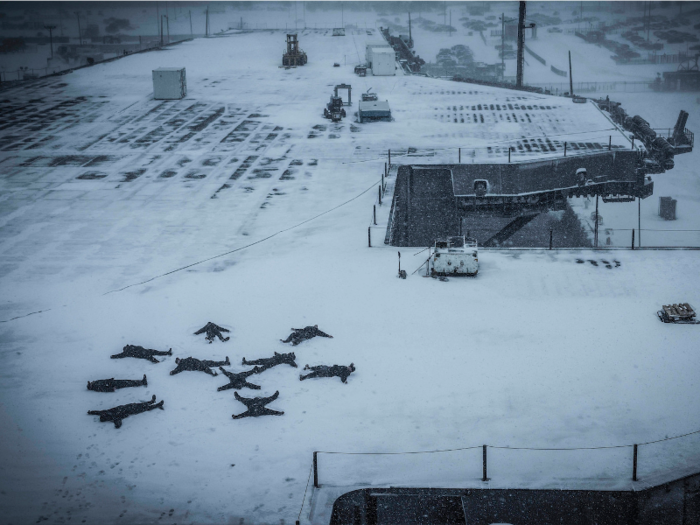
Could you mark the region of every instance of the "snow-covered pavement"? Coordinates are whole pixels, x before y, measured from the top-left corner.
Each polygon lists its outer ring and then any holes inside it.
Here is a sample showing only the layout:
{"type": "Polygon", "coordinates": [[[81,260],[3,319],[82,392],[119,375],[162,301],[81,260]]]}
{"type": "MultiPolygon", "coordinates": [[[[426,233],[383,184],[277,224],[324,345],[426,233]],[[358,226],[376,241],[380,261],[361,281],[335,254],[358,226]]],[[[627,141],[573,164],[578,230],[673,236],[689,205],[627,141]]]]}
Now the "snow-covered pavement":
{"type": "MultiPolygon", "coordinates": [[[[3,523],[62,522],[266,523],[297,519],[314,450],[367,451],[427,450],[472,446],[584,447],[639,443],[700,429],[700,419],[689,401],[698,396],[698,327],[663,325],[654,314],[663,303],[700,300],[698,252],[481,251],[479,277],[442,282],[410,274],[423,260],[417,249],[401,252],[409,279],[398,280],[395,248],[367,248],[367,221],[389,147],[420,162],[456,161],[457,148],[473,148],[475,159],[488,158],[486,144],[586,131],[607,145],[609,122],[597,109],[562,99],[415,77],[357,78],[342,57],[363,53],[366,32],[357,30],[340,39],[320,30],[299,32],[301,47],[310,55],[307,67],[281,70],[283,32],[250,33],[193,41],[161,52],[138,55],[2,93],[6,127],[14,110],[19,122],[0,130],[0,321],[0,341],[3,366],[0,384],[0,502],[3,523]],[[262,391],[240,391],[241,396],[281,394],[269,407],[286,412],[283,417],[230,419],[244,410],[231,391],[217,392],[227,379],[193,372],[170,376],[176,356],[232,360],[231,371],[242,371],[241,361],[294,350],[298,364],[356,364],[346,385],[337,378],[298,382],[299,369],[281,365],[253,378],[262,391]],[[320,116],[334,85],[352,83],[354,100],[370,87],[391,104],[395,122],[358,125],[349,117],[336,126],[320,116]],[[181,102],[151,101],[151,68],[187,66],[188,96],[181,102]],[[151,398],[165,401],[165,409],[131,417],[118,430],[85,412],[151,398]],[[86,391],[88,379],[139,378],[146,372],[149,386],[109,394],[86,391]],[[126,343],[174,352],[159,365],[135,359],[110,360],[126,343]],[[279,342],[295,327],[315,324],[335,337],[289,347],[279,342]],[[209,344],[192,333],[209,320],[231,329],[231,341],[209,344]],[[471,106],[499,103],[538,109],[473,110],[471,106]],[[497,122],[468,122],[460,104],[497,122]],[[277,234],[236,253],[191,265],[277,234]],[[508,123],[506,112],[531,116],[508,123]],[[450,122],[462,110],[465,122],[450,122]],[[620,262],[609,270],[603,260],[620,262]]],[[[494,456],[493,478],[504,485],[560,486],[589,479],[628,476],[628,458],[590,455],[537,471],[536,460],[520,455],[506,464],[494,456]]],[[[467,485],[478,482],[480,463],[441,462],[446,469],[387,464],[378,477],[376,466],[322,464],[322,482],[336,485],[365,482],[467,485]]],[[[662,454],[641,450],[640,477],[700,463],[697,437],[678,440],[662,454]]],[[[687,192],[687,214],[696,198],[685,171],[679,171],[678,186],[687,192]]],[[[528,159],[556,153],[530,152],[528,159]]]]}

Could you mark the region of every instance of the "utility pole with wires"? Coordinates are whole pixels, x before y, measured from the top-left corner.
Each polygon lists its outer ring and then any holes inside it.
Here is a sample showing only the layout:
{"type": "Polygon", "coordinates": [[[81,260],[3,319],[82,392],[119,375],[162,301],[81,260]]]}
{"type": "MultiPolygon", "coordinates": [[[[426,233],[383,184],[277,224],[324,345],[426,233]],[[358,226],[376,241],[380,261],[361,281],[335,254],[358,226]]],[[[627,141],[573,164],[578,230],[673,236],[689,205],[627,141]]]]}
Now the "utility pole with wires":
{"type": "Polygon", "coordinates": [[[47,25],[43,28],[49,30],[50,34],[50,42],[51,58],[55,57],[54,56],[52,38],[52,33],[53,29],[55,29],[58,27],[55,25],[47,25]]]}
{"type": "Polygon", "coordinates": [[[582,1],[580,1],[579,18],[581,25],[583,22],[583,5],[582,1]]]}
{"type": "Polygon", "coordinates": [[[504,77],[505,69],[505,65],[504,61],[505,57],[505,49],[504,45],[505,39],[505,17],[503,12],[502,14],[501,20],[502,22],[502,34],[501,51],[502,65],[501,74],[502,78],[504,77]]]}
{"type": "Polygon", "coordinates": [[[80,24],[80,17],[79,12],[76,11],[75,14],[77,16],[78,26],[79,40],[79,44],[82,45],[82,36],[80,24]]]}
{"type": "Polygon", "coordinates": [[[650,32],[651,14],[652,4],[651,2],[647,2],[647,21],[646,25],[647,33],[647,41],[651,40],[650,39],[650,32]]]}
{"type": "Polygon", "coordinates": [[[568,54],[569,62],[569,75],[570,91],[570,95],[573,99],[574,95],[573,90],[572,67],[571,57],[571,53],[569,50],[568,54]]]}
{"type": "Polygon", "coordinates": [[[526,28],[532,28],[536,26],[533,22],[527,26],[525,25],[526,9],[526,1],[520,1],[519,6],[518,35],[517,60],[516,87],[522,87],[523,83],[524,57],[524,33],[526,28]]]}
{"type": "Polygon", "coordinates": [[[190,27],[191,37],[193,37],[193,30],[192,21],[191,10],[189,10],[189,17],[190,27]]]}
{"type": "Polygon", "coordinates": [[[502,65],[502,78],[505,74],[505,65],[504,61],[505,55],[505,22],[514,22],[514,19],[506,19],[503,12],[501,17],[502,25],[501,51],[502,65]]]}

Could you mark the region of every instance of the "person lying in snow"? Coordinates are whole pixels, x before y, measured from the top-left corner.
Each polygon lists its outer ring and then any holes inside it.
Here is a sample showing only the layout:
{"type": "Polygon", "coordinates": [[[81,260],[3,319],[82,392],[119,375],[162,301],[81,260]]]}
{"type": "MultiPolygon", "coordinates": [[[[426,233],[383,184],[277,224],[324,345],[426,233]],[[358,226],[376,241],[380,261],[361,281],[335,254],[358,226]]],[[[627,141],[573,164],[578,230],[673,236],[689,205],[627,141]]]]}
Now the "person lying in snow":
{"type": "Polygon", "coordinates": [[[176,358],[176,363],[178,366],[170,372],[170,375],[175,375],[184,371],[202,371],[213,376],[219,375],[210,369],[210,367],[219,366],[230,365],[229,357],[227,356],[225,361],[200,360],[192,357],[184,358],[185,359],[176,358]]]}
{"type": "Polygon", "coordinates": [[[100,422],[112,421],[116,428],[120,428],[122,424],[122,420],[128,417],[128,416],[145,412],[158,408],[164,411],[162,399],[159,403],[155,403],[156,397],[154,394],[151,400],[146,402],[128,404],[119,406],[106,410],[93,410],[86,412],[90,415],[95,415],[100,416],[100,422]]]}
{"type": "Polygon", "coordinates": [[[99,392],[113,392],[117,389],[140,386],[147,386],[147,378],[145,373],[142,380],[117,380],[113,378],[93,381],[87,381],[87,389],[99,392]]]}
{"type": "Polygon", "coordinates": [[[162,362],[154,358],[155,355],[161,356],[172,355],[172,348],[167,351],[168,352],[146,349],[140,346],[130,345],[126,345],[123,349],[122,353],[109,356],[113,359],[117,359],[129,357],[144,359],[148,360],[154,363],[162,362]]]}
{"type": "Polygon", "coordinates": [[[265,405],[277,399],[279,395],[279,391],[277,391],[272,396],[265,398],[244,398],[240,396],[235,391],[234,395],[236,399],[246,405],[248,409],[246,412],[236,415],[232,415],[232,419],[238,419],[246,417],[255,417],[267,415],[277,415],[282,416],[284,412],[277,411],[266,408],[265,405]]]}
{"type": "Polygon", "coordinates": [[[262,370],[256,366],[251,370],[240,373],[231,373],[220,367],[219,368],[230,380],[229,384],[219,387],[216,391],[221,391],[231,389],[240,389],[246,387],[253,389],[261,389],[259,385],[252,384],[246,381],[247,377],[254,374],[260,373],[262,370]]]}
{"type": "Polygon", "coordinates": [[[293,346],[299,345],[302,341],[310,339],[316,336],[330,338],[334,337],[323,332],[318,329],[318,325],[313,326],[308,326],[302,329],[296,329],[292,328],[292,334],[285,340],[281,340],[282,342],[287,343],[292,342],[293,346]]]}
{"type": "Polygon", "coordinates": [[[306,375],[300,375],[300,381],[311,378],[322,377],[340,377],[343,383],[347,383],[347,379],[351,373],[355,371],[355,368],[353,362],[348,366],[337,365],[329,366],[322,366],[324,365],[309,367],[309,365],[305,365],[304,370],[312,370],[312,372],[306,375]]]}
{"type": "Polygon", "coordinates": [[[264,358],[251,361],[247,361],[245,357],[241,360],[243,365],[260,365],[262,366],[257,373],[259,373],[280,364],[288,364],[293,367],[297,367],[295,361],[296,357],[293,352],[284,354],[280,354],[274,351],[274,356],[270,358],[264,358]]]}
{"type": "Polygon", "coordinates": [[[221,327],[213,323],[209,322],[202,328],[193,334],[195,335],[199,335],[203,333],[207,333],[205,339],[211,344],[216,336],[222,342],[228,341],[231,337],[223,337],[222,332],[230,332],[229,330],[221,327]]]}

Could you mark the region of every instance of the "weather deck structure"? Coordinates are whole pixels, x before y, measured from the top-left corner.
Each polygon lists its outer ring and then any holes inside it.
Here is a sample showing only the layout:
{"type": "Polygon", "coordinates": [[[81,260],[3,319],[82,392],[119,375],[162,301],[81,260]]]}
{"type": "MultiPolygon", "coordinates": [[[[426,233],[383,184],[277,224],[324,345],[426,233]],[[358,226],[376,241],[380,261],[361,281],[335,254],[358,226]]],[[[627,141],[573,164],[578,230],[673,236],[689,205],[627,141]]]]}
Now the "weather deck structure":
{"type": "Polygon", "coordinates": [[[654,183],[644,170],[641,152],[617,148],[614,152],[611,145],[609,151],[566,157],[516,163],[420,164],[401,165],[398,170],[387,237],[389,244],[400,246],[424,246],[437,238],[463,234],[463,219],[471,219],[473,225],[482,219],[495,217],[510,219],[499,227],[499,231],[481,243],[485,246],[501,243],[545,211],[560,211],[566,209],[568,199],[574,197],[602,197],[604,202],[628,202],[649,197],[653,194],[654,183]]]}
{"type": "Polygon", "coordinates": [[[575,490],[547,489],[543,490],[474,488],[468,489],[428,488],[390,488],[386,487],[364,488],[345,493],[334,501],[330,515],[321,508],[313,509],[318,512],[307,523],[314,525],[342,525],[348,523],[367,525],[395,523],[429,523],[435,525],[486,525],[494,523],[516,523],[523,525],[563,522],[575,524],[594,523],[601,525],[616,525],[620,523],[629,523],[637,525],[654,525],[658,523],[697,523],[700,518],[700,499],[697,495],[697,487],[700,482],[700,474],[695,474],[637,490],[575,490]],[[677,517],[674,521],[667,520],[669,516],[677,517]]]}

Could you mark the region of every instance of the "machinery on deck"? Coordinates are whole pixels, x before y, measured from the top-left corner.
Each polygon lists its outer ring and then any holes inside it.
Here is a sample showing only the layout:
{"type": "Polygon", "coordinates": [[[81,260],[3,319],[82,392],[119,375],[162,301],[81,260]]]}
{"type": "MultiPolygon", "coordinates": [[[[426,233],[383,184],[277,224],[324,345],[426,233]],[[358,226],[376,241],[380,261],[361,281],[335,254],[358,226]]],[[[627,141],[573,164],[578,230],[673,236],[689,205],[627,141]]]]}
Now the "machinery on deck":
{"type": "Polygon", "coordinates": [[[367,92],[361,94],[361,100],[364,101],[377,101],[378,97],[376,93],[372,92],[371,91],[372,88],[368,88],[367,92]]]}
{"type": "Polygon", "coordinates": [[[343,103],[342,98],[334,94],[335,95],[331,95],[329,102],[324,109],[324,118],[329,119],[334,122],[339,122],[342,118],[346,117],[346,113],[343,107],[343,103]]]}
{"type": "Polygon", "coordinates": [[[432,276],[460,275],[475,276],[478,272],[479,267],[478,260],[478,248],[476,239],[461,236],[453,236],[446,239],[436,240],[434,250],[429,259],[430,271],[432,276]]]}
{"type": "MultiPolygon", "coordinates": [[[[426,62],[419,56],[414,53],[410,48],[407,42],[401,39],[400,37],[392,36],[389,28],[380,27],[380,31],[381,33],[394,50],[399,61],[402,66],[407,73],[419,73],[421,68],[426,62]]],[[[410,43],[413,44],[413,39],[410,37],[410,43]]]]}
{"type": "Polygon", "coordinates": [[[669,138],[669,142],[674,149],[674,154],[680,154],[690,152],[692,151],[694,142],[694,134],[689,130],[685,128],[689,114],[685,111],[681,110],[675,126],[674,125],[673,135],[669,138]]]}
{"type": "Polygon", "coordinates": [[[335,85],[333,96],[331,95],[330,100],[324,109],[324,118],[327,118],[334,122],[337,122],[346,117],[346,112],[344,109],[344,105],[351,106],[351,85],[345,84],[335,85]],[[348,93],[348,102],[344,103],[343,99],[339,94],[339,89],[345,89],[348,93]]]}
{"type": "Polygon", "coordinates": [[[391,112],[388,101],[379,101],[376,93],[370,91],[371,87],[367,92],[362,94],[358,112],[358,122],[362,123],[369,121],[392,121],[391,112]]]}
{"type": "Polygon", "coordinates": [[[696,319],[696,314],[692,306],[687,303],[679,303],[677,304],[663,305],[662,310],[658,310],[657,314],[660,320],[665,323],[688,324],[700,324],[700,320],[696,319]]]}
{"type": "Polygon", "coordinates": [[[286,51],[283,55],[283,66],[287,67],[300,66],[307,64],[307,54],[299,48],[299,43],[297,38],[297,34],[287,34],[287,42],[286,40],[287,47],[286,51]]]}
{"type": "Polygon", "coordinates": [[[637,115],[627,120],[627,127],[635,136],[641,140],[650,154],[645,160],[648,173],[657,173],[660,166],[660,173],[671,169],[675,166],[674,157],[674,149],[665,138],[658,136],[656,132],[650,127],[649,123],[640,116],[637,115]]]}
{"type": "Polygon", "coordinates": [[[599,107],[609,112],[614,122],[622,126],[626,130],[632,132],[635,138],[643,144],[646,150],[643,160],[646,172],[651,174],[664,172],[673,168],[675,164],[674,156],[680,154],[691,152],[694,144],[694,134],[685,127],[688,119],[688,112],[681,110],[672,134],[667,137],[663,137],[656,132],[645,119],[638,115],[630,118],[619,103],[606,99],[596,101],[599,107]]]}

